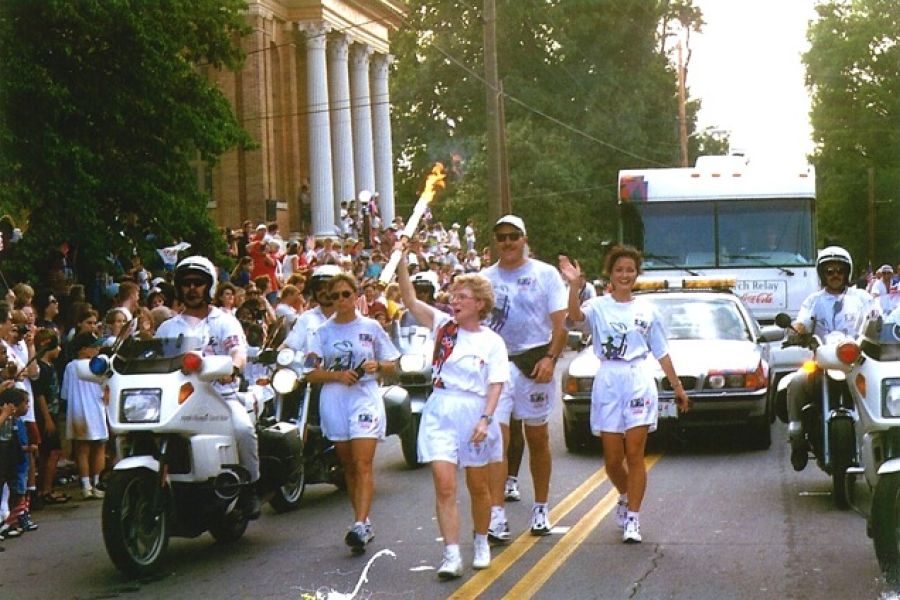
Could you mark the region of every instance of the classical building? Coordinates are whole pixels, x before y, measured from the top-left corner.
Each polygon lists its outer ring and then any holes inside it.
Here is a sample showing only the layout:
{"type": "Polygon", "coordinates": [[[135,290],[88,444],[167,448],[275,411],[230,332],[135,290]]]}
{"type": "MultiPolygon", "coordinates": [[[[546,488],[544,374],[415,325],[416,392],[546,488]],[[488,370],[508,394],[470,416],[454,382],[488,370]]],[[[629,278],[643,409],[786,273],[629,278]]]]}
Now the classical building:
{"type": "Polygon", "coordinates": [[[247,58],[241,72],[209,72],[232,103],[239,120],[255,141],[256,148],[232,150],[212,170],[198,166],[198,182],[211,193],[210,212],[219,226],[237,227],[245,220],[277,221],[282,232],[309,232],[321,237],[335,234],[341,200],[352,200],[363,190],[380,193],[379,208],[387,223],[394,217],[393,168],[388,81],[390,36],[401,25],[404,10],[401,0],[249,0],[247,18],[254,31],[242,41],[247,58]]]}

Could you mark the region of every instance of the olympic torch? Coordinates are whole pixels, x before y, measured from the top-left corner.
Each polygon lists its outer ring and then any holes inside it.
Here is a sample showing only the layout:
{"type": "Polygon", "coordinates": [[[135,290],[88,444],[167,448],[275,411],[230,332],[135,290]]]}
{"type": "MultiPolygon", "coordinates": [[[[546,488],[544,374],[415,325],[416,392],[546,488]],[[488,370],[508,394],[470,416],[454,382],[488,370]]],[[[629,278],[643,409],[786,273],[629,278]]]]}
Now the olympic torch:
{"type": "MultiPolygon", "coordinates": [[[[445,187],[444,177],[445,179],[444,166],[436,162],[426,180],[424,190],[415,205],[414,209],[403,230],[399,235],[411,239],[415,233],[419,223],[429,204],[433,201],[436,191],[445,187]]],[[[384,283],[389,283],[393,278],[401,256],[401,250],[394,250],[388,262],[382,270],[379,280],[384,283]]]]}

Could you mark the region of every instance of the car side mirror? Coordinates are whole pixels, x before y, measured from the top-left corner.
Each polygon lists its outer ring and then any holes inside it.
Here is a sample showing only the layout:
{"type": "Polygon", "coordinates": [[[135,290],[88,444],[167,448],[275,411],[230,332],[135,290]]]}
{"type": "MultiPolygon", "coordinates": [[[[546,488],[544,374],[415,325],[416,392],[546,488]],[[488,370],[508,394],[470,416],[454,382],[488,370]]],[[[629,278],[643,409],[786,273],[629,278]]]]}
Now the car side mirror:
{"type": "Polygon", "coordinates": [[[770,325],[761,328],[761,333],[760,340],[764,342],[775,342],[782,341],[785,337],[785,329],[776,325],[770,325]]]}

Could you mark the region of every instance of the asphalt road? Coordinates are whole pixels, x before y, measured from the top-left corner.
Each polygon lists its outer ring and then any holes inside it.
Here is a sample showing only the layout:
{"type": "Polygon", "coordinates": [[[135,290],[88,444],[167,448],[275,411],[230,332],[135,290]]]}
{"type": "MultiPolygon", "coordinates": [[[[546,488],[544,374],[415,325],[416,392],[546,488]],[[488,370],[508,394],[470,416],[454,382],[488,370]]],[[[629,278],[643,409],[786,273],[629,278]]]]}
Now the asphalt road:
{"type": "MultiPolygon", "coordinates": [[[[531,504],[530,479],[523,468],[523,502],[508,504],[514,543],[495,552],[491,569],[476,573],[469,568],[471,545],[462,545],[467,568],[462,580],[440,583],[434,574],[441,558],[429,470],[406,469],[396,436],[380,445],[376,459],[376,495],[372,517],[377,535],[366,556],[352,557],[342,541],[351,516],[346,496],[327,485],[309,486],[300,511],[277,516],[269,508],[237,544],[217,546],[208,534],[192,540],[172,539],[165,569],[153,580],[129,581],[118,573],[107,558],[100,533],[100,503],[78,501],[34,513],[41,529],[5,543],[7,550],[0,555],[0,598],[34,599],[167,598],[349,598],[359,583],[357,598],[560,598],[720,599],[725,598],[886,598],[863,517],[833,508],[827,477],[812,466],[799,475],[789,468],[784,424],[775,423],[772,449],[750,452],[735,430],[660,443],[649,456],[649,487],[642,513],[643,545],[623,545],[611,512],[615,499],[598,455],[567,453],[562,445],[561,409],[550,426],[555,455],[550,517],[556,528],[551,536],[533,539],[527,532],[531,504]],[[368,580],[360,582],[366,563],[382,550],[367,572],[368,580]]],[[[467,499],[460,489],[462,530],[471,530],[467,499]]]]}

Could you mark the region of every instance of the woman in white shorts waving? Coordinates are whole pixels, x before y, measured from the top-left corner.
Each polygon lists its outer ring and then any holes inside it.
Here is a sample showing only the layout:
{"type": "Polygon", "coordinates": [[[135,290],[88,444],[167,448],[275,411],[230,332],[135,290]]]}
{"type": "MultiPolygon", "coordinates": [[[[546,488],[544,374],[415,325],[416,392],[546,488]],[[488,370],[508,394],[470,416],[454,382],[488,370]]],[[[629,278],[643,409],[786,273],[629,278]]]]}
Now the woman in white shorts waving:
{"type": "Polygon", "coordinates": [[[448,315],[417,299],[408,273],[405,248],[399,264],[398,276],[403,302],[420,324],[434,331],[435,345],[432,364],[433,391],[424,407],[418,438],[418,455],[420,462],[431,462],[436,498],[436,510],[439,527],[445,546],[442,563],[437,574],[443,580],[460,577],[462,573],[459,514],[456,502],[456,466],[465,468],[475,533],[473,569],[486,569],[491,559],[487,535],[490,518],[490,497],[488,463],[502,461],[502,441],[499,425],[493,418],[503,384],[509,380],[509,370],[505,344],[500,336],[481,324],[493,307],[492,286],[486,278],[475,274],[457,276],[451,288],[450,304],[454,314],[448,315]]]}
{"type": "Polygon", "coordinates": [[[616,511],[617,523],[623,528],[623,543],[641,543],[639,513],[646,487],[647,475],[644,459],[645,447],[648,433],[656,429],[658,414],[657,386],[653,376],[650,354],[658,361],[674,391],[676,403],[681,411],[689,410],[689,400],[669,357],[665,330],[653,306],[647,301],[632,295],[634,284],[641,271],[641,254],[630,246],[614,246],[604,261],[604,270],[609,278],[611,290],[608,294],[590,299],[582,305],[578,294],[582,273],[577,260],[574,264],[565,256],[560,256],[560,271],[569,284],[568,316],[575,322],[587,321],[592,333],[593,351],[602,362],[594,379],[591,402],[590,422],[592,433],[601,438],[607,475],[620,493],[616,511]]]}

